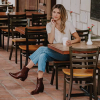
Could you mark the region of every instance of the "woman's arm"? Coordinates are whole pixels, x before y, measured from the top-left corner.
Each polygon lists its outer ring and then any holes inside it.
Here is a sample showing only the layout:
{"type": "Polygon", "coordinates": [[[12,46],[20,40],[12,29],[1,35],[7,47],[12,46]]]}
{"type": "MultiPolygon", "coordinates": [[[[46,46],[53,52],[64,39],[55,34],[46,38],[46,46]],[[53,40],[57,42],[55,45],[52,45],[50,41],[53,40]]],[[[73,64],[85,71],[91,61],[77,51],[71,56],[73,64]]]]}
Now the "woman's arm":
{"type": "Polygon", "coordinates": [[[80,42],[81,40],[81,39],[78,34],[77,32],[76,32],[72,34],[74,38],[75,36],[75,39],[74,40],[70,40],[66,41],[66,44],[69,45],[80,42]]]}
{"type": "Polygon", "coordinates": [[[54,20],[52,18],[51,20],[52,28],[51,29],[51,33],[48,34],[48,41],[49,43],[53,43],[55,36],[55,24],[56,24],[54,20]]]}
{"type": "Polygon", "coordinates": [[[72,34],[74,38],[75,36],[75,39],[73,40],[71,40],[72,45],[73,43],[77,43],[81,41],[81,39],[78,34],[77,32],[76,32],[72,34]]]}

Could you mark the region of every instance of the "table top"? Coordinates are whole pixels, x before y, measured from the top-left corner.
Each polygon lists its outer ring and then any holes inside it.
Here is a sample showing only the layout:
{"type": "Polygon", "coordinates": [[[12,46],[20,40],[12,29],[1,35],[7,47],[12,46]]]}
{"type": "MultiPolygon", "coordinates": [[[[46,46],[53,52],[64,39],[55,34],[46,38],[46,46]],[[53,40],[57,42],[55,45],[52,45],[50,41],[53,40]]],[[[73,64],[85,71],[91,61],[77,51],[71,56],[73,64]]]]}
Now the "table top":
{"type": "MultiPolygon", "coordinates": [[[[59,53],[64,54],[69,54],[69,46],[63,46],[63,44],[61,43],[56,43],[54,44],[48,44],[48,48],[49,48],[59,53]]],[[[84,48],[88,49],[91,48],[95,48],[99,46],[100,48],[100,41],[93,41],[93,44],[91,45],[87,45],[86,42],[82,42],[73,44],[70,46],[77,48],[84,48]]]]}
{"type": "Polygon", "coordinates": [[[0,6],[9,6],[14,4],[8,4],[10,5],[6,4],[0,4],[0,6]]]}
{"type": "MultiPolygon", "coordinates": [[[[33,13],[34,14],[41,14],[43,13],[32,11],[34,12],[26,12],[26,16],[29,17],[31,17],[33,13]]],[[[9,15],[16,15],[25,14],[25,12],[9,12],[9,15]]],[[[0,12],[0,17],[7,17],[8,14],[5,12],[0,12]]]]}
{"type": "Polygon", "coordinates": [[[15,27],[15,31],[21,32],[19,33],[21,34],[25,34],[25,28],[34,29],[42,29],[47,27],[45,26],[38,26],[30,27],[26,26],[28,27],[15,27]]]}

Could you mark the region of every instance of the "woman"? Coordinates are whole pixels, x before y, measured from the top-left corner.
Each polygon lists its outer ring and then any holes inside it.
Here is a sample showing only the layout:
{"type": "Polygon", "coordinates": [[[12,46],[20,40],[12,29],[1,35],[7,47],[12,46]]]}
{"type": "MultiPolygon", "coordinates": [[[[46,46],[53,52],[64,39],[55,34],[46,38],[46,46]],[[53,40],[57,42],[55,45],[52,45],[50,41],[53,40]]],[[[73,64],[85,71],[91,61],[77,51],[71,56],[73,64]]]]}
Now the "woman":
{"type": "MultiPolygon", "coordinates": [[[[52,17],[51,22],[49,22],[46,26],[47,33],[48,35],[48,39],[49,43],[62,43],[62,38],[66,36],[70,39],[67,42],[66,40],[66,45],[70,45],[74,43],[80,42],[80,38],[77,33],[75,29],[71,23],[66,21],[67,19],[67,14],[65,9],[62,4],[58,4],[54,6],[52,10],[52,17]],[[76,38],[73,40],[71,40],[71,34],[76,38]]],[[[20,71],[16,73],[9,73],[13,78],[20,79],[23,81],[27,78],[29,69],[31,69],[37,62],[38,64],[38,71],[37,82],[36,89],[31,92],[32,95],[37,94],[44,91],[43,79],[43,75],[45,71],[46,62],[49,61],[59,60],[61,61],[65,60],[69,60],[69,55],[63,55],[52,50],[47,47],[41,46],[43,47],[38,48],[30,57],[31,60],[26,67],[25,65],[24,68],[20,71]]]]}

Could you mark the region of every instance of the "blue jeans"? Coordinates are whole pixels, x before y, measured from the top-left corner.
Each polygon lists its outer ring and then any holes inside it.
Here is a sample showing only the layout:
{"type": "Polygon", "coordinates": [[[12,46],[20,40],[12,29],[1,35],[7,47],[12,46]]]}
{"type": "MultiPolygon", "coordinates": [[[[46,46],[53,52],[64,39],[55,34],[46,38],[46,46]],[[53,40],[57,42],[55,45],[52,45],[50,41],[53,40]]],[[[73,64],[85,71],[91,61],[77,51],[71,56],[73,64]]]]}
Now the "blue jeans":
{"type": "Polygon", "coordinates": [[[56,61],[60,60],[58,61],[65,61],[69,60],[69,54],[63,55],[54,51],[47,47],[43,46],[40,47],[31,55],[29,57],[33,62],[35,64],[39,63],[38,64],[38,71],[42,71],[45,72],[46,62],[58,60],[56,61]]]}

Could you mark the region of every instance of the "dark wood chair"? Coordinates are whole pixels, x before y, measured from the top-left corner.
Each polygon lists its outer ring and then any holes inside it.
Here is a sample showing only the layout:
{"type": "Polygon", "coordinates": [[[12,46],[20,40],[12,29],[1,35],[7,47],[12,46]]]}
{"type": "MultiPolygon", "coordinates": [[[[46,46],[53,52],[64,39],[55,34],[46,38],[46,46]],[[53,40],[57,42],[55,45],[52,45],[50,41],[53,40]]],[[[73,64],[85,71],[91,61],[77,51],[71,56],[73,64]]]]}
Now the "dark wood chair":
{"type": "Polygon", "coordinates": [[[64,77],[64,93],[63,100],[66,100],[66,82],[69,83],[69,89],[68,96],[68,100],[70,100],[71,96],[72,88],[73,83],[75,86],[76,84],[85,86],[86,85],[90,85],[90,100],[92,100],[92,91],[94,94],[94,96],[95,100],[97,100],[97,94],[96,79],[96,70],[98,61],[99,49],[99,48],[86,49],[84,48],[85,49],[81,48],[75,48],[71,47],[69,48],[70,54],[70,69],[63,69],[64,77]],[[74,83],[72,82],[76,80],[78,81],[82,80],[80,81],[88,81],[88,83],[84,83],[80,84],[81,83],[77,84],[79,83],[74,83]],[[84,59],[84,57],[91,57],[91,59],[84,59]],[[88,65],[89,62],[93,62],[93,64],[88,65]],[[82,62],[83,64],[78,64],[78,62],[82,62]],[[92,90],[92,86],[93,84],[94,92],[92,90]],[[79,57],[81,58],[77,58],[77,56],[79,57]],[[84,64],[85,62],[87,64],[84,64]]]}
{"type": "MultiPolygon", "coordinates": [[[[70,61],[53,61],[53,69],[52,73],[51,80],[50,84],[53,85],[54,77],[56,71],[56,89],[58,89],[58,72],[59,68],[62,69],[62,65],[64,67],[68,66],[69,68],[70,64],[70,61]]],[[[81,41],[87,41],[89,30],[88,29],[86,30],[77,30],[77,32],[81,38],[81,41]],[[85,31],[85,35],[84,33],[85,31]]],[[[45,68],[47,68],[47,72],[49,72],[48,68],[49,70],[49,66],[47,67],[45,68]]],[[[72,39],[74,39],[73,36],[72,39]]]]}
{"type": "Polygon", "coordinates": [[[47,36],[46,29],[45,28],[41,29],[30,29],[26,28],[25,30],[26,44],[27,45],[21,45],[19,46],[20,50],[20,69],[22,69],[22,55],[25,54],[26,54],[26,58],[25,65],[29,64],[28,63],[28,59],[29,55],[35,51],[41,46],[46,46],[47,44],[47,36]],[[37,41],[29,41],[29,39],[34,39],[37,41]]]}
{"type": "Polygon", "coordinates": [[[47,19],[47,14],[39,14],[35,15],[37,14],[32,14],[32,26],[43,26],[42,23],[43,23],[43,19],[47,19]],[[41,19],[42,19],[42,20],[41,21],[41,19]]]}
{"type": "Polygon", "coordinates": [[[12,5],[8,5],[10,6],[6,5],[0,5],[0,12],[6,12],[7,8],[7,6],[8,6],[9,13],[10,12],[14,11],[13,10],[13,3],[12,5]]]}
{"type": "MultiPolygon", "coordinates": [[[[11,32],[11,23],[10,23],[10,19],[12,19],[12,18],[16,18],[16,19],[26,19],[26,14],[21,14],[21,15],[10,15],[8,14],[8,29],[2,29],[3,32],[3,39],[4,39],[4,36],[6,36],[7,37],[7,46],[6,49],[8,51],[8,48],[9,48],[9,39],[12,38],[12,32],[11,32]]],[[[18,32],[15,32],[14,37],[16,37],[17,38],[18,37],[19,38],[20,37],[20,34],[18,32]]],[[[3,42],[3,44],[5,43],[3,42]]],[[[25,25],[24,25],[25,26],[25,25]]],[[[4,40],[3,40],[4,41],[4,40]]]]}
{"type": "MultiPolygon", "coordinates": [[[[9,20],[11,21],[11,26],[12,40],[12,44],[10,53],[9,60],[11,60],[12,56],[13,49],[15,46],[15,62],[17,65],[17,52],[19,44],[24,43],[26,42],[26,38],[21,38],[23,37],[16,38],[14,37],[16,33],[16,31],[14,31],[15,27],[25,27],[27,24],[27,19],[17,19],[13,18],[9,20]]],[[[18,32],[17,31],[17,33],[18,33],[18,32]]]]}
{"type": "Polygon", "coordinates": [[[4,48],[4,40],[1,36],[3,33],[2,34],[2,29],[8,29],[8,24],[7,26],[8,22],[8,18],[0,18],[0,45],[2,44],[3,50],[4,48]]]}
{"type": "MultiPolygon", "coordinates": [[[[40,12],[44,14],[45,12],[40,10],[36,10],[30,9],[24,9],[24,12],[40,12]]],[[[27,17],[29,18],[31,23],[32,23],[32,17],[27,17]]]]}

